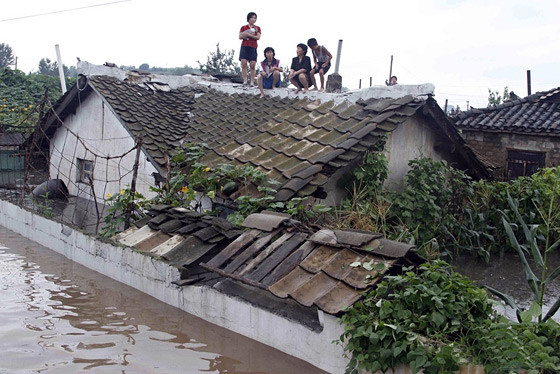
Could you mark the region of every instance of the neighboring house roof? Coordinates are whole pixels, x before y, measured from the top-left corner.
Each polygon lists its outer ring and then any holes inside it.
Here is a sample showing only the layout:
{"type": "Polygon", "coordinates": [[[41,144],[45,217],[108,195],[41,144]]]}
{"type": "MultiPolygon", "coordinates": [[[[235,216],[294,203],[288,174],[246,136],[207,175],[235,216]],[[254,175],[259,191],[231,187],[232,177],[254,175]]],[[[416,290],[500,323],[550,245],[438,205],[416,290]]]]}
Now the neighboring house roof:
{"type": "Polygon", "coordinates": [[[20,146],[25,142],[26,138],[25,134],[19,133],[0,133],[0,146],[20,146]]]}
{"type": "Polygon", "coordinates": [[[205,216],[191,211],[163,206],[152,208],[149,216],[141,222],[136,223],[140,228],[135,227],[118,235],[115,240],[149,254],[160,256],[182,270],[184,279],[178,283],[184,285],[200,282],[214,286],[217,280],[229,279],[254,288],[267,291],[281,299],[291,299],[305,307],[315,306],[329,314],[337,314],[360,299],[364,293],[373,288],[394,266],[418,264],[424,261],[416,253],[414,246],[384,239],[381,234],[361,231],[321,230],[314,232],[285,214],[266,212],[250,215],[244,222],[242,231],[220,218],[205,216]]]}
{"type": "MultiPolygon", "coordinates": [[[[201,161],[212,167],[225,163],[237,165],[251,165],[267,172],[269,177],[281,182],[275,199],[284,201],[296,196],[321,195],[321,188],[336,171],[358,160],[384,136],[414,115],[423,116],[441,139],[441,143],[454,150],[476,179],[488,177],[488,171],[466,144],[431,96],[424,100],[409,95],[396,99],[361,99],[356,102],[299,98],[276,98],[261,100],[254,94],[245,91],[229,92],[213,89],[184,87],[170,90],[167,85],[150,82],[140,85],[105,76],[95,76],[90,78],[82,77],[77,84],[54,105],[60,119],[75,111],[81,100],[92,92],[98,92],[133,137],[142,137],[144,150],[161,173],[165,174],[166,153],[184,141],[205,144],[206,153],[201,161]]],[[[51,136],[59,123],[57,116],[51,115],[43,121],[45,132],[51,136]]]]}
{"type": "Polygon", "coordinates": [[[560,136],[560,88],[556,88],[545,92],[540,92],[523,98],[505,102],[499,105],[486,108],[474,109],[460,114],[456,122],[457,127],[465,130],[482,131],[507,132],[553,136],[560,136]]]}

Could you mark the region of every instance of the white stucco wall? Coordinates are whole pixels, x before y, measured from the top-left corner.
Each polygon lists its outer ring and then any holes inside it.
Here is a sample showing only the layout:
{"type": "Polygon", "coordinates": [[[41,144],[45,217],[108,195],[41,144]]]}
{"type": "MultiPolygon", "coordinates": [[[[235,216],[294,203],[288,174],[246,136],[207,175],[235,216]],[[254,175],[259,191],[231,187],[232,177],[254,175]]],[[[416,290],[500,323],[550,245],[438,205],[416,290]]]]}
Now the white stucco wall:
{"type": "Polygon", "coordinates": [[[66,225],[43,217],[21,208],[6,201],[0,199],[0,225],[55,251],[78,263],[146,293],[164,302],[219,326],[241,334],[308,362],[332,374],[343,373],[348,360],[343,356],[342,346],[331,343],[340,337],[344,329],[333,315],[322,314],[324,328],[322,332],[316,333],[297,323],[257,307],[238,298],[223,294],[211,287],[197,285],[182,287],[176,286],[170,283],[181,278],[178,270],[153,257],[147,256],[132,249],[97,240],[94,236],[85,234],[66,225]]]}
{"type": "MultiPolygon", "coordinates": [[[[135,147],[134,141],[110,109],[97,94],[93,93],[77,108],[76,114],[72,114],[66,117],[65,124],[57,130],[51,142],[50,178],[59,178],[65,182],[71,194],[88,199],[92,199],[92,192],[89,184],[78,182],[77,167],[77,158],[94,161],[94,183],[95,195],[98,201],[102,201],[108,193],[113,194],[117,193],[131,183],[133,175],[132,171],[136,155],[136,149],[122,158],[110,159],[103,158],[121,155],[135,147]],[[74,134],[79,136],[79,140],[74,134]]],[[[154,193],[149,191],[149,187],[155,183],[152,174],[156,170],[147,159],[143,151],[140,156],[136,189],[147,198],[153,197],[154,193]]]]}
{"type": "Polygon", "coordinates": [[[437,137],[434,132],[423,119],[414,116],[398,126],[394,131],[390,133],[385,146],[385,154],[388,160],[390,173],[385,184],[388,188],[393,190],[402,188],[404,184],[404,177],[409,169],[408,162],[419,157],[428,157],[437,161],[442,159],[443,155],[434,149],[437,142],[437,137]]]}

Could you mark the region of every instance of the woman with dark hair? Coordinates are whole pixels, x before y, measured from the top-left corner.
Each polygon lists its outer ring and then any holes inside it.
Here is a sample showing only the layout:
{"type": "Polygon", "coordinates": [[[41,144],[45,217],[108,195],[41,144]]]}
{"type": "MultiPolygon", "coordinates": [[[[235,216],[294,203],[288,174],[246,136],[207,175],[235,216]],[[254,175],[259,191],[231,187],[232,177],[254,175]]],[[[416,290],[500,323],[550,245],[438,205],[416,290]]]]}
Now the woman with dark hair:
{"type": "Polygon", "coordinates": [[[260,64],[259,68],[260,72],[257,79],[260,92],[261,92],[260,98],[264,97],[264,89],[272,89],[280,87],[281,83],[280,76],[283,70],[279,60],[275,58],[275,50],[271,47],[267,47],[264,51],[265,58],[260,64]]]}
{"type": "Polygon", "coordinates": [[[257,58],[257,53],[258,41],[261,35],[261,28],[255,25],[257,18],[256,13],[250,12],[247,16],[247,25],[242,26],[239,33],[239,39],[242,40],[239,59],[241,62],[242,76],[244,85],[247,85],[248,65],[249,63],[250,71],[250,81],[249,85],[253,87],[255,76],[255,69],[257,58]]]}
{"type": "Polygon", "coordinates": [[[297,45],[297,56],[293,58],[290,70],[289,78],[291,83],[296,87],[296,94],[301,90],[305,94],[308,90],[310,80],[311,63],[310,58],[306,55],[308,47],[305,44],[301,43],[297,45]]]}

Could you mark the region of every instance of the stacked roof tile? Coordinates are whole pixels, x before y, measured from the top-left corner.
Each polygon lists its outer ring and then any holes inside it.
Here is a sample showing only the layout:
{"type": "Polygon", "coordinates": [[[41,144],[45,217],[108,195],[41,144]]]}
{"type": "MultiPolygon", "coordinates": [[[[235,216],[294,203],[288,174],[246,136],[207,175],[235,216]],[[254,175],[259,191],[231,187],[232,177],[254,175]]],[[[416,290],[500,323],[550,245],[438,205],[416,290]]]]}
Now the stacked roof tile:
{"type": "Polygon", "coordinates": [[[291,298],[304,307],[315,306],[328,313],[337,314],[361,298],[364,292],[369,290],[392,268],[397,265],[421,263],[422,259],[416,255],[414,246],[387,240],[379,234],[369,232],[333,230],[325,229],[315,232],[303,226],[286,214],[267,212],[250,215],[244,222],[242,231],[220,218],[201,215],[195,212],[164,206],[153,207],[150,214],[136,225],[141,228],[134,228],[119,234],[116,238],[121,244],[128,245],[152,255],[159,256],[183,270],[182,286],[198,282],[215,282],[218,277],[228,279],[266,291],[281,299],[291,298]]]}
{"type": "Polygon", "coordinates": [[[408,96],[398,99],[369,100],[356,103],[343,102],[337,105],[334,101],[325,102],[302,99],[286,99],[258,100],[256,96],[248,94],[229,94],[217,91],[211,91],[197,98],[194,111],[195,115],[190,124],[193,131],[189,131],[187,139],[193,142],[206,143],[208,152],[201,161],[211,166],[227,163],[238,165],[250,165],[267,172],[269,177],[277,180],[281,186],[276,197],[280,201],[287,200],[296,195],[305,196],[310,195],[327,182],[328,178],[337,171],[358,159],[386,133],[395,129],[398,124],[405,121],[423,105],[424,101],[408,96]]]}
{"type": "Polygon", "coordinates": [[[516,132],[532,134],[553,135],[557,136],[560,135],[560,88],[556,88],[549,91],[543,92],[528,96],[524,98],[505,102],[499,105],[481,109],[474,109],[460,114],[456,123],[457,128],[469,130],[474,130],[508,132],[516,132]]]}

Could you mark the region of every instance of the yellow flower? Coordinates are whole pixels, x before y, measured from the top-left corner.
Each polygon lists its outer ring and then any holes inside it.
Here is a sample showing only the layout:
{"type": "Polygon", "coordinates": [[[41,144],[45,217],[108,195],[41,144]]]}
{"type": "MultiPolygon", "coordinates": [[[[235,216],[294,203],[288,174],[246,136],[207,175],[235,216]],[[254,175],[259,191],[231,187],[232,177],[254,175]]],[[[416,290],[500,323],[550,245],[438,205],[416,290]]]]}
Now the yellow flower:
{"type": "Polygon", "coordinates": [[[183,186],[185,187],[182,187],[181,191],[184,193],[186,193],[188,191],[188,187],[187,186],[183,186]]]}
{"type": "Polygon", "coordinates": [[[224,189],[223,185],[221,186],[220,187],[220,191],[223,192],[223,187],[224,189]]]}
{"type": "Polygon", "coordinates": [[[210,169],[211,168],[207,167],[203,170],[206,172],[210,171],[210,169]]]}
{"type": "Polygon", "coordinates": [[[29,108],[32,108],[34,106],[31,104],[30,103],[29,108]]]}
{"type": "Polygon", "coordinates": [[[125,193],[124,189],[121,189],[120,191],[120,195],[124,195],[124,191],[125,193]]]}
{"type": "Polygon", "coordinates": [[[24,111],[27,111],[29,109],[25,108],[24,107],[24,111]]]}
{"type": "Polygon", "coordinates": [[[14,109],[13,107],[11,110],[12,112],[16,110],[14,109]]]}
{"type": "Polygon", "coordinates": [[[207,194],[209,198],[213,199],[215,196],[215,191],[209,191],[207,194]]]}
{"type": "Polygon", "coordinates": [[[111,194],[109,193],[107,193],[106,197],[109,198],[111,198],[111,194]]]}
{"type": "Polygon", "coordinates": [[[3,98],[4,103],[6,100],[6,98],[3,98]]]}

